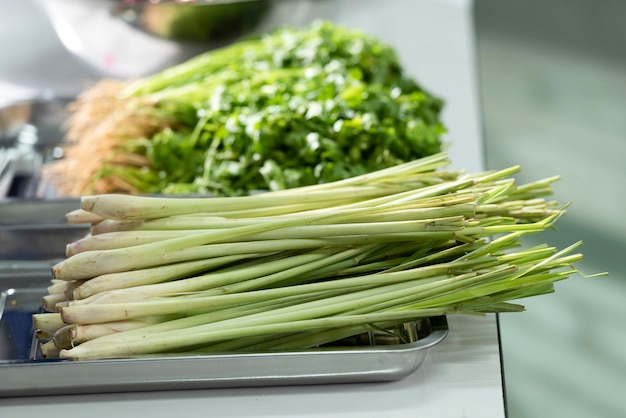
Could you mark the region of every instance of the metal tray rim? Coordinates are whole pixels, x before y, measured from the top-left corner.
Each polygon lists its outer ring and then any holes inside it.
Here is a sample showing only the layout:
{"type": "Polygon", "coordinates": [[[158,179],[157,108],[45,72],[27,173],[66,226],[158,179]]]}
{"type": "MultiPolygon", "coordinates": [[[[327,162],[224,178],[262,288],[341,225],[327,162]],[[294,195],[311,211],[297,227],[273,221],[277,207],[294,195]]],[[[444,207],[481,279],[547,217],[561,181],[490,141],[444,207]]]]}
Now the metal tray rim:
{"type": "Polygon", "coordinates": [[[413,343],[386,347],[357,347],[338,350],[324,349],[262,353],[225,354],[173,357],[158,357],[111,360],[79,361],[31,361],[0,364],[0,372],[4,377],[0,382],[0,398],[48,395],[59,395],[167,390],[210,389],[242,387],[388,382],[403,379],[418,369],[424,361],[428,349],[443,340],[448,334],[447,318],[443,316],[431,318],[433,329],[429,335],[413,343]],[[53,380],[41,379],[46,376],[53,376],[53,380]],[[61,367],[65,368],[62,374],[58,372],[61,367]],[[370,367],[361,367],[362,362],[370,367]],[[362,361],[354,361],[360,356],[362,361]],[[337,361],[325,361],[332,358],[337,361]]]}
{"type": "MultiPolygon", "coordinates": [[[[9,397],[98,393],[238,387],[271,386],[377,382],[399,380],[416,371],[421,365],[426,355],[427,349],[441,342],[448,334],[447,316],[428,317],[430,324],[430,333],[414,342],[403,344],[366,346],[326,347],[300,351],[289,350],[252,353],[230,353],[137,357],[118,359],[88,360],[79,361],[56,359],[0,359],[0,398],[9,397]]],[[[41,292],[41,288],[13,288],[5,281],[6,286],[0,299],[0,319],[6,311],[6,297],[15,291],[25,294],[41,292]]],[[[33,280],[42,281],[41,275],[31,274],[33,280]]]]}

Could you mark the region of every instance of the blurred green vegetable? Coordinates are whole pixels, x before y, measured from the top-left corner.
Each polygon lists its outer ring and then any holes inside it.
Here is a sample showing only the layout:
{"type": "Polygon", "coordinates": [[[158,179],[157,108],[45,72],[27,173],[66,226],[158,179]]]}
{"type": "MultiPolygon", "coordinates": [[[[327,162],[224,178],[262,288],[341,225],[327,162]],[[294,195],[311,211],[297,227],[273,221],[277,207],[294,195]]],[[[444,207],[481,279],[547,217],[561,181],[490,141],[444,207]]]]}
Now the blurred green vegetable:
{"type": "MultiPolygon", "coordinates": [[[[132,82],[117,93],[120,105],[108,117],[119,117],[128,124],[139,114],[152,120],[144,135],[134,137],[124,132],[117,124],[115,147],[89,176],[89,185],[76,193],[135,192],[141,193],[243,195],[255,190],[276,190],[328,182],[369,172],[440,152],[442,148],[441,135],[446,131],[440,119],[443,102],[405,75],[394,49],[370,36],[324,22],[318,22],[306,28],[282,28],[259,38],[242,41],[221,49],[206,53],[155,75],[132,82]]],[[[90,134],[83,129],[81,138],[90,134]]]]}

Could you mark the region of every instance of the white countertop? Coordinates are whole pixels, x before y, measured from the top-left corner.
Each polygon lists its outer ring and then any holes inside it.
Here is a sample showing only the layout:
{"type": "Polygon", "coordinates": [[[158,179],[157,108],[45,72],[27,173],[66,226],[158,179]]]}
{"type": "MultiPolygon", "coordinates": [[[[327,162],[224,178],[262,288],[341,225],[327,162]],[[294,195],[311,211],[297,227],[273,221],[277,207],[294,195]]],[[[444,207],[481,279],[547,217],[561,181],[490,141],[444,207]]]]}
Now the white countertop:
{"type": "Polygon", "coordinates": [[[110,394],[32,397],[0,399],[0,414],[3,418],[52,417],[85,414],[91,418],[129,417],[146,416],[148,412],[151,418],[186,416],[260,418],[272,417],[309,418],[317,417],[334,418],[381,418],[452,418],[504,418],[505,414],[497,325],[495,314],[482,317],[466,316],[448,316],[450,332],[445,340],[428,350],[425,360],[417,371],[403,379],[395,382],[278,387],[195,390],[110,394]]]}

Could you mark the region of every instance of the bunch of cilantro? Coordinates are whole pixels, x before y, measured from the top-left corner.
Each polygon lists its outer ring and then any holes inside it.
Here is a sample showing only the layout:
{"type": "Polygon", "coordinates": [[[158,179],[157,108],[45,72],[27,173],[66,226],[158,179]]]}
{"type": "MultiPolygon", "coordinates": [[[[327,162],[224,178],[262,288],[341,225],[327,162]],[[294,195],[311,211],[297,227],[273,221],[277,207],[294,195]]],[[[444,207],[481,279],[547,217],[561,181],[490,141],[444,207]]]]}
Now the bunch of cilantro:
{"type": "Polygon", "coordinates": [[[372,37],[325,22],[317,22],[306,28],[282,28],[259,38],[244,41],[200,56],[163,72],[134,83],[128,91],[130,95],[150,97],[163,117],[175,121],[148,139],[140,141],[134,151],[146,155],[151,163],[149,169],[127,174],[142,192],[173,194],[211,194],[227,196],[245,195],[257,190],[276,190],[333,181],[373,171],[442,151],[441,135],[446,131],[440,119],[443,102],[405,75],[393,48],[372,37]]]}

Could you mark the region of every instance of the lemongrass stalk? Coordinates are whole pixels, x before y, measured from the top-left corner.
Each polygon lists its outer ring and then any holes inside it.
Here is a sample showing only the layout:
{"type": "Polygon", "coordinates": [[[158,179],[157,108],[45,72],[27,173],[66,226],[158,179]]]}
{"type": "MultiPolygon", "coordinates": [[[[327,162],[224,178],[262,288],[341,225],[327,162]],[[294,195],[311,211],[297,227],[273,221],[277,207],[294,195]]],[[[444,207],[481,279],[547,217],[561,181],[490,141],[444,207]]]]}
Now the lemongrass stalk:
{"type": "Polygon", "coordinates": [[[60,328],[66,325],[61,318],[61,314],[54,312],[48,312],[46,313],[36,313],[32,315],[33,327],[36,330],[40,331],[41,338],[47,338],[44,336],[50,336],[60,328]]]}
{"type": "Polygon", "coordinates": [[[148,231],[177,230],[183,229],[190,230],[195,229],[199,230],[206,229],[224,229],[239,226],[249,225],[256,222],[266,221],[265,217],[247,220],[231,219],[209,215],[192,214],[194,215],[177,215],[143,221],[135,220],[129,221],[109,219],[100,223],[92,228],[92,234],[97,235],[113,232],[126,231],[135,231],[150,230],[148,231]]]}
{"type": "MultiPolygon", "coordinates": [[[[201,291],[205,294],[215,294],[229,293],[227,285],[242,282],[249,282],[261,277],[268,281],[277,275],[281,278],[290,276],[297,273],[291,271],[295,267],[302,267],[298,271],[315,268],[319,263],[313,263],[319,261],[326,263],[333,262],[333,251],[327,250],[325,251],[318,251],[295,255],[261,263],[254,268],[248,268],[244,265],[239,268],[226,271],[221,271],[169,282],[122,289],[117,289],[102,293],[98,293],[76,302],[73,306],[97,303],[113,303],[138,302],[144,299],[173,296],[188,293],[201,291]],[[216,288],[214,292],[209,291],[216,288]]],[[[352,250],[348,257],[357,251],[352,250]]]]}
{"type": "Polygon", "coordinates": [[[100,222],[96,224],[91,226],[90,231],[90,235],[98,235],[103,234],[108,232],[133,230],[140,226],[144,222],[140,220],[123,220],[109,219],[105,219],[100,222]]]}
{"type": "Polygon", "coordinates": [[[62,358],[82,359],[111,358],[142,354],[166,352],[186,346],[188,347],[215,341],[219,341],[256,335],[268,335],[290,331],[311,330],[344,326],[353,326],[357,324],[364,324],[386,322],[403,322],[431,316],[450,314],[456,310],[452,307],[418,310],[412,311],[382,312],[365,315],[319,318],[280,323],[275,323],[237,328],[230,328],[190,333],[184,341],[179,338],[168,333],[159,334],[157,339],[149,338],[137,340],[130,343],[125,341],[119,344],[112,341],[94,340],[60,352],[62,358]]]}
{"type": "Polygon", "coordinates": [[[194,198],[151,197],[113,194],[86,196],[81,197],[81,208],[108,219],[114,219],[127,220],[161,218],[167,216],[189,214],[199,212],[210,213],[220,211],[238,210],[270,206],[324,202],[328,205],[356,201],[365,197],[369,198],[384,195],[388,193],[385,189],[364,186],[353,190],[332,190],[300,194],[296,193],[277,196],[273,196],[271,192],[248,196],[228,197],[194,198]]]}
{"type": "Polygon", "coordinates": [[[62,293],[56,293],[52,294],[46,295],[42,297],[42,307],[44,311],[49,312],[55,312],[58,304],[67,300],[66,296],[62,293]]]}
{"type": "Polygon", "coordinates": [[[157,231],[151,230],[146,231],[138,230],[139,231],[108,232],[96,235],[91,235],[72,242],[66,245],[66,256],[69,257],[87,251],[96,251],[123,248],[166,240],[192,234],[199,234],[207,231],[199,230],[192,231],[190,230],[157,231]]]}
{"type": "Polygon", "coordinates": [[[111,219],[107,219],[93,226],[91,230],[93,234],[97,234],[118,231],[124,231],[142,229],[166,229],[163,222],[168,223],[172,219],[179,219],[193,221],[193,218],[210,218],[214,220],[209,226],[213,226],[221,228],[248,225],[256,222],[271,221],[273,216],[283,216],[296,215],[311,211],[321,210],[325,211],[329,209],[329,202],[322,201],[315,203],[293,204],[277,206],[268,205],[256,208],[213,212],[209,213],[199,212],[171,215],[158,218],[125,220],[111,219]],[[219,223],[220,218],[229,224],[219,223]]]}
{"type": "Polygon", "coordinates": [[[73,298],[73,292],[83,284],[84,284],[86,280],[73,280],[71,281],[67,281],[66,284],[65,288],[63,293],[67,301],[68,300],[72,300],[73,298]]]}
{"type": "Polygon", "coordinates": [[[64,349],[71,348],[73,345],[69,335],[69,330],[76,326],[72,324],[68,324],[56,331],[53,336],[52,340],[54,344],[59,350],[64,349]]]}
{"type": "MultiPolygon", "coordinates": [[[[363,216],[350,205],[330,207],[326,202],[321,209],[308,210],[304,213],[313,213],[333,211],[341,211],[350,216],[341,218],[342,222],[357,222],[362,219],[377,217],[384,220],[387,215],[400,210],[412,210],[431,211],[432,217],[458,215],[462,213],[444,213],[447,206],[467,205],[462,210],[470,210],[473,206],[467,204],[476,200],[472,194],[464,195],[456,195],[452,194],[410,201],[392,207],[371,208],[375,204],[380,204],[381,200],[372,200],[365,202],[360,206],[369,207],[367,212],[363,216]]],[[[141,229],[158,229],[171,219],[181,219],[181,221],[190,223],[182,227],[191,229],[200,226],[194,223],[193,218],[205,216],[209,216],[205,214],[190,214],[167,217],[164,223],[159,219],[144,221],[119,221],[107,220],[96,227],[112,225],[101,230],[103,231],[141,229]]],[[[270,219],[274,216],[300,216],[301,213],[275,210],[273,206],[262,209],[264,213],[259,213],[255,210],[251,211],[239,211],[214,213],[210,216],[229,216],[229,221],[237,220],[248,222],[262,222],[270,219]]],[[[398,199],[399,195],[387,196],[382,202],[398,199]]],[[[414,191],[408,191],[403,195],[412,195],[414,191]]],[[[401,218],[392,220],[406,220],[412,218],[401,218]]],[[[423,215],[418,215],[417,219],[424,219],[423,215]]]]}
{"type": "Polygon", "coordinates": [[[64,294],[67,283],[66,281],[56,281],[47,287],[47,293],[50,294],[64,294]]]}
{"type": "Polygon", "coordinates": [[[94,224],[99,222],[103,220],[103,217],[81,209],[77,209],[67,213],[65,216],[65,219],[68,224],[83,224],[87,223],[90,224],[94,224]]]}
{"type": "Polygon", "coordinates": [[[39,348],[41,352],[43,358],[58,358],[60,354],[60,350],[57,348],[52,339],[46,341],[39,344],[39,348]]]}
{"type": "MultiPolygon", "coordinates": [[[[489,229],[478,227],[457,231],[434,231],[387,234],[378,235],[374,238],[368,235],[359,235],[332,237],[317,239],[281,239],[225,243],[185,247],[177,240],[204,236],[203,234],[178,238],[129,247],[98,251],[87,251],[76,254],[56,264],[53,268],[53,278],[61,280],[72,280],[87,279],[105,274],[152,267],[162,265],[211,257],[219,257],[231,254],[254,254],[299,249],[309,249],[327,246],[370,244],[374,241],[383,242],[395,242],[417,240],[423,241],[434,240],[443,241],[453,239],[464,239],[463,234],[475,234],[470,238],[464,238],[470,242],[487,234],[505,232],[506,228],[489,229]]],[[[524,231],[541,230],[530,225],[513,225],[507,229],[524,231]]]]}
{"type": "MultiPolygon", "coordinates": [[[[466,226],[462,215],[425,219],[421,220],[373,221],[362,223],[357,222],[320,225],[315,224],[282,228],[279,230],[264,232],[248,236],[235,236],[231,239],[225,239],[221,242],[233,242],[251,240],[310,238],[319,238],[360,234],[377,235],[381,234],[385,235],[404,232],[446,230],[459,230],[466,226]]],[[[70,256],[87,251],[95,251],[122,248],[157,242],[185,236],[204,234],[207,230],[197,229],[187,230],[138,230],[119,232],[111,232],[90,236],[73,242],[67,245],[66,254],[70,256]]]]}
{"type": "Polygon", "coordinates": [[[148,244],[134,247],[99,251],[89,251],[77,254],[55,265],[53,269],[53,277],[62,280],[73,280],[100,276],[105,274],[116,273],[137,269],[143,269],[175,263],[232,255],[245,255],[256,256],[263,253],[267,254],[279,251],[285,251],[318,248],[330,245],[354,244],[359,239],[346,240],[320,239],[295,239],[293,240],[277,240],[255,241],[243,243],[231,243],[204,245],[182,249],[178,251],[164,251],[160,246],[145,248],[148,244]],[[142,247],[140,251],[128,251],[139,247],[142,247]]]}
{"type": "MultiPolygon", "coordinates": [[[[384,214],[401,208],[410,207],[416,209],[420,209],[431,208],[439,206],[450,206],[471,203],[474,199],[470,196],[464,196],[460,197],[452,195],[435,198],[424,199],[417,202],[410,202],[407,204],[399,205],[395,208],[382,208],[377,209],[373,207],[378,201],[369,199],[370,205],[365,204],[360,207],[367,208],[367,212],[358,211],[359,207],[353,207],[352,204],[332,204],[332,202],[322,202],[317,205],[300,205],[296,208],[294,205],[277,207],[271,206],[253,209],[245,209],[234,211],[212,212],[210,216],[218,216],[230,219],[244,219],[277,216],[300,216],[303,214],[326,213],[330,211],[341,211],[345,214],[353,213],[348,217],[342,217],[341,222],[350,222],[351,219],[358,219],[363,213],[368,214],[384,214]]],[[[191,214],[179,216],[193,216],[191,214]]],[[[388,196],[393,193],[387,193],[388,196]]]]}
{"type": "Polygon", "coordinates": [[[229,256],[216,257],[172,264],[144,269],[125,271],[117,273],[112,273],[99,276],[86,281],[73,291],[73,299],[83,299],[95,294],[109,291],[117,289],[121,289],[166,282],[166,281],[179,279],[183,277],[196,274],[207,270],[216,268],[251,257],[251,255],[227,255],[229,256]]]}
{"type": "MultiPolygon", "coordinates": [[[[295,303],[300,303],[318,299],[324,296],[324,292],[310,292],[310,293],[284,297],[265,301],[252,303],[241,306],[230,307],[209,312],[209,313],[192,311],[186,312],[187,316],[175,319],[169,319],[140,327],[131,330],[129,329],[123,332],[124,338],[128,338],[134,336],[141,336],[158,333],[173,331],[226,320],[242,316],[254,314],[293,305],[295,303]]],[[[107,336],[102,335],[99,341],[106,340],[107,336]]],[[[84,325],[76,325],[74,329],[82,327],[84,325]]],[[[91,324],[89,326],[100,325],[98,324],[91,324]]]]}
{"type": "Polygon", "coordinates": [[[108,335],[126,331],[139,329],[160,321],[159,317],[155,317],[150,320],[128,320],[109,323],[82,325],[76,325],[68,329],[67,336],[70,341],[72,346],[78,344],[108,335]]]}
{"type": "MultiPolygon", "coordinates": [[[[371,236],[371,242],[382,236],[392,240],[395,235],[407,238],[418,233],[439,232],[448,232],[452,233],[457,231],[466,230],[468,226],[460,216],[448,218],[412,221],[377,222],[298,226],[282,228],[275,230],[225,239],[221,241],[225,243],[246,241],[263,240],[302,239],[330,238],[349,239],[354,236],[363,235],[371,236]]],[[[473,229],[472,233],[482,233],[482,229],[473,229]]],[[[449,234],[450,239],[453,236],[449,234]]]]}
{"type": "MultiPolygon", "coordinates": [[[[200,214],[194,214],[193,216],[187,215],[171,216],[157,219],[153,219],[140,222],[136,221],[120,221],[108,220],[97,225],[98,227],[108,222],[112,224],[111,228],[97,230],[96,234],[103,234],[107,232],[130,231],[163,231],[186,230],[222,229],[253,224],[255,223],[272,221],[276,216],[287,217],[291,214],[276,215],[261,217],[238,218],[234,219],[200,214]]],[[[469,218],[475,216],[475,204],[459,204],[452,206],[433,207],[412,209],[409,204],[406,209],[393,210],[372,214],[355,215],[350,219],[344,219],[341,221],[350,223],[369,222],[415,221],[462,216],[469,218]]],[[[313,224],[329,222],[333,219],[314,221],[313,224]]]]}
{"type": "MultiPolygon", "coordinates": [[[[402,194],[400,193],[389,193],[389,191],[377,199],[367,199],[370,204],[376,202],[376,204],[380,203],[386,200],[388,204],[392,204],[396,205],[407,201],[440,195],[444,193],[455,192],[465,188],[464,193],[471,193],[473,189],[469,186],[475,186],[477,182],[490,180],[493,178],[499,178],[508,175],[517,171],[519,167],[514,167],[486,175],[481,178],[476,176],[426,187],[419,189],[419,194],[414,191],[408,191],[406,196],[398,199],[399,196],[390,197],[389,194],[402,194]]],[[[278,197],[281,199],[288,198],[298,198],[297,194],[293,193],[298,189],[292,189],[288,195],[283,191],[281,196],[273,196],[274,192],[253,196],[242,197],[241,199],[258,199],[254,202],[259,205],[259,199],[272,199],[278,197]]],[[[488,200],[492,195],[497,196],[503,194],[503,190],[510,190],[510,183],[493,186],[485,185],[481,187],[486,190],[490,187],[493,189],[483,195],[483,200],[488,200]]],[[[118,199],[123,196],[109,195],[97,196],[86,197],[85,205],[89,208],[100,198],[107,200],[118,199]]],[[[150,202],[145,201],[143,197],[142,202],[147,209],[153,204],[163,203],[166,209],[168,204],[179,206],[181,202],[175,203],[179,199],[163,198],[168,201],[150,202]]],[[[242,201],[237,202],[233,201],[241,198],[217,198],[220,199],[228,199],[231,205],[227,210],[238,210],[231,206],[235,205],[242,203],[242,201]]],[[[134,209],[131,206],[126,212],[129,217],[136,218],[141,217],[138,213],[133,213],[134,209]]],[[[189,204],[184,213],[189,213],[201,211],[205,212],[207,211],[192,207],[189,204]]],[[[320,192],[321,194],[333,192],[346,192],[343,190],[331,190],[327,192],[320,192]]],[[[159,212],[159,217],[168,215],[168,213],[159,212]]],[[[192,199],[192,203],[199,203],[202,199],[198,200],[192,199]]],[[[146,215],[142,217],[153,217],[158,215],[146,215]]],[[[311,193],[307,193],[307,198],[311,197],[311,193]]],[[[363,202],[354,204],[363,206],[363,202]]],[[[473,193],[480,191],[478,187],[473,193]]],[[[150,199],[164,199],[162,198],[147,198],[150,199]]],[[[281,202],[276,202],[279,207],[281,202]]],[[[183,199],[188,202],[191,199],[183,199]]],[[[121,199],[120,200],[127,201],[127,199],[121,199]]],[[[119,209],[123,212],[123,207],[119,209]]]]}

